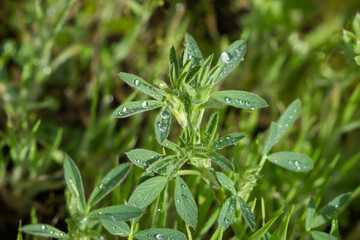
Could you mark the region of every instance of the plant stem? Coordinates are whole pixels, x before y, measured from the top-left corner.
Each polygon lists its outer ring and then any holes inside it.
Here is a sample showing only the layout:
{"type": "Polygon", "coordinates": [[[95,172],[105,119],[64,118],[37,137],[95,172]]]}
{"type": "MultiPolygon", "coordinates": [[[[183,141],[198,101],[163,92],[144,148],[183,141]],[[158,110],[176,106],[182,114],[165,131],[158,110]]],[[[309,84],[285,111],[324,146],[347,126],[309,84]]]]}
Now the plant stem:
{"type": "Polygon", "coordinates": [[[129,235],[128,240],[133,240],[134,234],[134,224],[135,223],[131,222],[131,226],[129,235]]]}
{"type": "Polygon", "coordinates": [[[185,223],[188,237],[188,240],[192,240],[192,237],[190,229],[188,225],[186,224],[185,223]]]}

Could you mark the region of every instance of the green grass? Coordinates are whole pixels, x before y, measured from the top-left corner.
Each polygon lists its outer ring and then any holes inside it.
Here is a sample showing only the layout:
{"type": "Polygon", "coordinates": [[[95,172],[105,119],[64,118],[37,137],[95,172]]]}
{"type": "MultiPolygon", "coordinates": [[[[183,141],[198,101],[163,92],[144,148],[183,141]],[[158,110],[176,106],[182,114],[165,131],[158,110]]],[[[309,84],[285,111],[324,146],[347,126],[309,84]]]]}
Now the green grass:
{"type": "MultiPolygon", "coordinates": [[[[134,1],[48,1],[1,2],[0,53],[0,195],[1,209],[0,236],[16,237],[19,219],[25,224],[46,223],[68,232],[64,220],[70,216],[66,210],[62,165],[66,154],[72,156],[82,175],[86,199],[102,177],[119,163],[130,162],[124,153],[137,148],[163,153],[158,140],[163,137],[154,133],[157,114],[146,112],[123,119],[111,119],[112,111],[121,104],[147,99],[142,92],[132,90],[114,73],[129,72],[155,84],[157,79],[170,83],[167,73],[169,49],[173,44],[177,53],[181,53],[185,30],[191,33],[197,41],[205,59],[213,53],[216,61],[231,43],[239,39],[246,39],[247,52],[243,61],[214,90],[240,90],[252,92],[265,99],[269,107],[251,112],[230,107],[219,108],[218,136],[239,132],[248,134],[238,144],[219,151],[233,163],[236,174],[227,173],[254,213],[257,231],[263,226],[269,226],[267,231],[278,238],[287,231],[287,238],[315,239],[325,232],[341,238],[356,239],[359,210],[358,202],[359,132],[360,68],[356,63],[358,27],[352,23],[360,4],[353,0],[344,2],[333,0],[324,2],[304,1],[272,1],[258,0],[251,3],[231,1],[184,2],[180,4],[164,1],[145,1],[140,4],[134,1]],[[307,173],[295,173],[266,162],[257,176],[253,166],[259,164],[271,121],[277,121],[286,108],[297,98],[302,102],[302,109],[298,119],[283,138],[275,144],[271,152],[288,151],[307,154],[312,160],[315,168],[307,173]],[[306,222],[309,202],[313,197],[317,213],[333,199],[347,192],[352,192],[347,201],[326,223],[309,234],[306,222]],[[266,224],[271,222],[284,204],[284,211],[270,226],[266,224]]],[[[206,172],[197,175],[185,168],[183,177],[198,206],[197,229],[190,228],[193,239],[219,239],[247,239],[253,233],[245,223],[238,205],[232,222],[225,231],[216,230],[222,203],[233,194],[214,180],[210,185],[201,179],[206,172]]],[[[188,235],[186,226],[177,213],[173,197],[175,186],[172,182],[147,209],[145,214],[133,228],[133,233],[152,228],[172,228],[188,235]]],[[[134,165],[126,179],[106,198],[99,203],[99,207],[123,204],[127,202],[138,184],[146,179],[142,170],[134,165]]],[[[173,115],[169,140],[176,141],[181,132],[181,125],[177,124],[173,115]]],[[[108,239],[115,239],[104,229],[96,226],[95,231],[108,239]]],[[[206,122],[214,110],[206,110],[203,118],[206,122]]],[[[200,125],[201,129],[207,128],[205,122],[200,125]]]]}

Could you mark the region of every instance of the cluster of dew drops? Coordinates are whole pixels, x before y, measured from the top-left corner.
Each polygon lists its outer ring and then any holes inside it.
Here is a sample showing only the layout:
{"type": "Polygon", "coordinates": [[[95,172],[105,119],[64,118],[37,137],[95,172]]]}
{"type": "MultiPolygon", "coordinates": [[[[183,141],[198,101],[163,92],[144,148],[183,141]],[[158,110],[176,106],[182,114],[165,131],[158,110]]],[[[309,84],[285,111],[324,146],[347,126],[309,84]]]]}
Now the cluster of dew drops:
{"type": "Polygon", "coordinates": [[[170,115],[168,111],[164,110],[163,109],[160,113],[161,121],[160,120],[157,124],[158,129],[162,132],[165,132],[167,130],[168,126],[168,122],[167,120],[169,119],[170,115]]]}
{"type": "MultiPolygon", "coordinates": [[[[51,230],[50,229],[49,233],[55,235],[55,236],[59,236],[63,237],[64,235],[64,233],[61,233],[51,230]]],[[[47,226],[46,225],[42,225],[41,228],[41,230],[45,231],[47,228],[47,226]]]]}

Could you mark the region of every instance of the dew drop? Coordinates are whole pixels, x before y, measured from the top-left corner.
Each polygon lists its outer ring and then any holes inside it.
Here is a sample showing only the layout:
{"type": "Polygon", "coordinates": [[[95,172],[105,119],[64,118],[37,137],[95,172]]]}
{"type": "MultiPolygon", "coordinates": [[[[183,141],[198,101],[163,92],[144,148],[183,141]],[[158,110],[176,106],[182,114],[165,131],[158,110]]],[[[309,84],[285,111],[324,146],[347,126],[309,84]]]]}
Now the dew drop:
{"type": "Polygon", "coordinates": [[[47,66],[43,68],[43,74],[46,75],[47,75],[51,74],[52,70],[49,66],[47,66]]]}
{"type": "Polygon", "coordinates": [[[230,53],[224,52],[223,52],[220,57],[223,62],[225,63],[229,63],[231,59],[231,58],[229,54],[230,53]]]}
{"type": "Polygon", "coordinates": [[[293,164],[293,160],[290,160],[289,163],[290,164],[292,165],[293,164]]]}
{"type": "Polygon", "coordinates": [[[178,203],[180,203],[180,200],[178,199],[175,201],[178,203]]]}
{"type": "Polygon", "coordinates": [[[135,162],[138,163],[141,161],[139,159],[135,159],[135,162]]]}
{"type": "Polygon", "coordinates": [[[300,166],[297,166],[296,168],[299,172],[301,170],[300,166]]]}
{"type": "Polygon", "coordinates": [[[249,102],[245,102],[245,104],[248,108],[250,105],[250,103],[249,102]]]}
{"type": "Polygon", "coordinates": [[[102,215],[102,212],[101,211],[97,214],[102,215]]]}
{"type": "Polygon", "coordinates": [[[98,188],[101,190],[105,189],[105,188],[104,184],[99,184],[98,188]]]}
{"type": "Polygon", "coordinates": [[[231,103],[231,99],[228,97],[225,98],[226,103],[230,104],[231,103]]]}
{"type": "Polygon", "coordinates": [[[293,116],[291,115],[288,117],[291,119],[293,119],[293,116]]]}
{"type": "Polygon", "coordinates": [[[163,240],[164,239],[163,235],[159,234],[156,234],[156,239],[159,240],[163,240]]]}
{"type": "Polygon", "coordinates": [[[168,111],[161,111],[160,113],[160,117],[164,119],[168,119],[169,118],[169,114],[168,111]]]}
{"type": "Polygon", "coordinates": [[[296,166],[299,166],[299,161],[295,160],[297,161],[294,162],[296,166]]]}
{"type": "Polygon", "coordinates": [[[188,197],[185,195],[181,195],[182,199],[186,200],[185,199],[188,197]]]}
{"type": "Polygon", "coordinates": [[[216,142],[213,143],[214,148],[217,148],[218,147],[218,143],[216,142]]]}
{"type": "Polygon", "coordinates": [[[44,226],[43,224],[41,227],[42,230],[45,230],[46,228],[45,224],[44,226]]]}
{"type": "Polygon", "coordinates": [[[139,86],[140,84],[140,80],[136,79],[134,83],[135,83],[136,86],[139,86]]]}
{"type": "Polygon", "coordinates": [[[186,185],[184,184],[181,185],[183,189],[186,189],[186,185]]]}
{"type": "Polygon", "coordinates": [[[336,209],[340,208],[340,206],[341,205],[337,204],[335,206],[336,209]]]}
{"type": "Polygon", "coordinates": [[[159,122],[158,127],[161,132],[165,132],[167,129],[167,124],[161,123],[160,124],[159,122]]]}
{"type": "Polygon", "coordinates": [[[62,233],[60,233],[60,236],[64,236],[64,234],[62,233]]]}
{"type": "Polygon", "coordinates": [[[125,114],[128,110],[127,107],[123,107],[122,110],[125,114]]]}
{"type": "Polygon", "coordinates": [[[48,233],[53,234],[54,234],[54,230],[53,232],[52,230],[48,233]]]}
{"type": "Polygon", "coordinates": [[[227,225],[230,221],[228,220],[230,219],[225,218],[224,221],[227,225]]]}
{"type": "Polygon", "coordinates": [[[143,108],[147,108],[148,106],[148,102],[147,101],[143,101],[142,100],[141,105],[143,108]]]}
{"type": "Polygon", "coordinates": [[[235,49],[237,50],[235,51],[237,56],[240,56],[241,54],[240,50],[239,49],[235,49]]]}

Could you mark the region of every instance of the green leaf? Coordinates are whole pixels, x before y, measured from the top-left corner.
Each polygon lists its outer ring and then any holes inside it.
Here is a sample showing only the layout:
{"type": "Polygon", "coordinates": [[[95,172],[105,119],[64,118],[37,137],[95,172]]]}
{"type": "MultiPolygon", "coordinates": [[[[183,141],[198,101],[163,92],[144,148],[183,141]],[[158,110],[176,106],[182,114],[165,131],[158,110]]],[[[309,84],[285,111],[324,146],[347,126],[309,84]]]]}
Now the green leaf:
{"type": "Polygon", "coordinates": [[[117,205],[113,206],[107,207],[97,209],[90,212],[89,216],[94,219],[108,220],[111,221],[125,221],[142,215],[143,211],[139,208],[134,206],[122,205],[117,205]]]}
{"type": "Polygon", "coordinates": [[[313,198],[311,198],[308,205],[307,210],[305,221],[305,227],[306,231],[310,231],[311,229],[312,222],[315,216],[316,210],[315,202],[313,198]]]}
{"type": "Polygon", "coordinates": [[[160,101],[163,101],[164,97],[159,93],[155,90],[155,88],[143,79],[139,77],[132,74],[122,72],[117,75],[121,78],[121,79],[129,85],[154,98],[160,101]]]}
{"type": "Polygon", "coordinates": [[[273,153],[268,156],[268,160],[274,164],[292,171],[300,172],[304,172],[309,171],[313,169],[313,163],[311,159],[307,155],[299,153],[287,152],[275,152],[277,153],[273,153]]]}
{"type": "Polygon", "coordinates": [[[234,215],[236,204],[236,200],[234,196],[231,196],[226,200],[221,209],[220,212],[218,220],[218,226],[219,228],[223,228],[224,230],[230,226],[228,225],[230,225],[234,215]]]}
{"type": "Polygon", "coordinates": [[[221,55],[218,61],[217,66],[219,66],[219,68],[214,75],[213,79],[214,83],[218,82],[231,72],[243,59],[246,51],[246,46],[244,41],[240,40],[238,40],[231,44],[221,55]]]}
{"type": "Polygon", "coordinates": [[[360,55],[359,55],[355,57],[354,58],[354,59],[357,65],[360,65],[360,55]]]}
{"type": "Polygon", "coordinates": [[[355,16],[352,23],[352,28],[353,26],[354,31],[358,38],[360,38],[360,13],[358,12],[355,16]]]}
{"type": "MultiPolygon", "coordinates": [[[[139,167],[146,170],[150,165],[164,157],[164,155],[158,153],[150,150],[142,149],[135,149],[125,153],[127,157],[128,157],[130,161],[139,167]]],[[[154,172],[160,173],[164,173],[167,172],[167,168],[163,168],[165,169],[160,169],[154,172]]]]}
{"type": "Polygon", "coordinates": [[[331,227],[330,234],[339,238],[340,238],[340,236],[339,225],[338,220],[336,213],[332,220],[331,225],[331,227]]]}
{"type": "Polygon", "coordinates": [[[147,111],[158,108],[162,106],[162,103],[158,101],[154,100],[145,100],[141,101],[138,101],[128,102],[124,104],[119,107],[114,111],[113,116],[115,118],[123,118],[142,112],[147,111]]]}
{"type": "Polygon", "coordinates": [[[226,90],[228,91],[223,91],[213,92],[211,95],[213,98],[225,104],[233,106],[239,108],[249,109],[251,110],[253,109],[266,107],[268,106],[265,100],[258,96],[258,95],[248,92],[244,91],[230,90],[226,90]]]}
{"type": "Polygon", "coordinates": [[[176,230],[165,228],[150,228],[152,229],[148,229],[141,231],[140,231],[135,234],[135,238],[139,240],[143,240],[166,239],[183,240],[186,240],[186,235],[181,232],[176,230]]]}
{"type": "Polygon", "coordinates": [[[274,214],[270,220],[261,228],[250,237],[249,240],[260,240],[265,234],[276,220],[282,213],[284,208],[284,205],[282,205],[274,214]]]}
{"type": "Polygon", "coordinates": [[[130,231],[130,227],[123,221],[104,220],[102,220],[102,223],[105,229],[113,235],[115,235],[125,237],[129,235],[130,231]]]}
{"type": "Polygon", "coordinates": [[[333,215],[337,212],[340,207],[344,205],[349,198],[351,193],[349,192],[350,193],[345,193],[338,196],[332,200],[325,206],[323,207],[315,217],[312,222],[311,227],[314,228],[318,227],[324,224],[333,217],[333,215]]]}
{"type": "Polygon", "coordinates": [[[171,114],[170,110],[168,106],[167,106],[163,108],[157,116],[155,122],[155,133],[157,141],[161,144],[168,136],[170,128],[171,122],[171,114]]]}
{"type": "Polygon", "coordinates": [[[185,34],[185,39],[184,46],[186,47],[187,53],[187,59],[192,60],[191,66],[192,65],[202,65],[204,62],[201,52],[195,40],[190,34],[186,33],[185,34]]]}
{"type": "Polygon", "coordinates": [[[231,171],[233,171],[234,168],[231,162],[223,156],[217,152],[211,151],[206,155],[219,166],[226,170],[231,171]]]}
{"type": "Polygon", "coordinates": [[[94,189],[89,198],[88,202],[89,208],[97,203],[109,193],[127,176],[129,172],[131,167],[129,163],[119,165],[113,169],[99,182],[98,186],[94,189]]]}
{"type": "Polygon", "coordinates": [[[217,108],[219,109],[224,107],[224,105],[223,104],[216,101],[208,100],[208,101],[201,104],[197,107],[197,111],[200,110],[210,108],[217,108]]]}
{"type": "Polygon", "coordinates": [[[276,144],[278,140],[277,135],[278,128],[276,123],[274,122],[272,122],[270,128],[268,136],[263,149],[262,156],[264,156],[268,154],[272,147],[276,144]]]}
{"type": "Polygon", "coordinates": [[[337,240],[340,239],[336,237],[324,232],[316,231],[311,231],[310,233],[314,240],[337,240]]]}
{"type": "Polygon", "coordinates": [[[204,136],[204,143],[207,144],[211,143],[215,137],[217,129],[219,116],[218,112],[217,112],[210,115],[210,118],[206,126],[206,128],[204,136]]]}
{"type": "Polygon", "coordinates": [[[28,234],[46,237],[62,239],[69,238],[69,236],[65,233],[56,228],[46,224],[30,224],[32,225],[27,225],[22,227],[22,231],[28,234]]]}
{"type": "Polygon", "coordinates": [[[301,103],[299,99],[297,99],[290,104],[282,115],[277,123],[277,128],[278,126],[277,133],[277,140],[279,140],[286,132],[295,121],[297,118],[301,109],[301,103]]]}
{"type": "Polygon", "coordinates": [[[144,209],[153,202],[156,198],[161,192],[167,183],[167,179],[166,178],[161,176],[157,176],[149,179],[137,186],[130,198],[128,202],[129,205],[138,207],[142,209],[144,209]]]}
{"type": "MultiPolygon", "coordinates": [[[[174,65],[174,76],[172,77],[176,78],[173,80],[177,80],[179,76],[180,72],[180,68],[177,56],[176,51],[173,45],[170,50],[169,59],[169,70],[171,65],[174,65]]],[[[172,86],[174,87],[177,85],[172,86]]]]}
{"type": "Polygon", "coordinates": [[[233,195],[236,195],[236,190],[235,190],[233,181],[225,174],[221,172],[216,172],[216,175],[217,179],[221,185],[227,189],[232,192],[233,195]]]}
{"type": "Polygon", "coordinates": [[[294,208],[294,204],[291,209],[288,212],[286,216],[279,227],[277,229],[272,235],[270,239],[271,240],[286,240],[287,238],[287,229],[289,224],[290,218],[294,208]]]}
{"type": "Polygon", "coordinates": [[[177,157],[176,155],[169,155],[165,157],[160,159],[157,161],[151,164],[147,169],[148,172],[155,171],[165,167],[169,164],[171,164],[175,159],[176,161],[177,157]]]}
{"type": "Polygon", "coordinates": [[[198,211],[196,203],[192,195],[190,190],[183,179],[177,175],[176,180],[174,196],[175,200],[175,205],[178,213],[187,225],[191,226],[195,229],[197,225],[198,211]]]}
{"type": "Polygon", "coordinates": [[[236,144],[247,135],[240,133],[235,132],[237,133],[231,133],[219,138],[212,143],[212,150],[221,149],[230,145],[236,144]]]}
{"type": "Polygon", "coordinates": [[[86,204],[84,190],[82,181],[81,176],[79,170],[72,159],[67,155],[65,156],[64,165],[65,181],[66,181],[68,189],[71,195],[75,197],[77,204],[78,209],[82,212],[84,213],[86,209],[86,204]]]}
{"type": "Polygon", "coordinates": [[[210,79],[207,74],[209,69],[210,69],[213,58],[213,54],[209,56],[201,67],[199,71],[198,77],[197,80],[197,85],[204,86],[205,86],[209,83],[210,79]]]}
{"type": "Polygon", "coordinates": [[[242,215],[245,220],[249,226],[252,231],[254,231],[256,226],[255,217],[252,212],[251,209],[243,199],[239,196],[238,197],[238,198],[240,205],[242,213],[242,215]]]}

